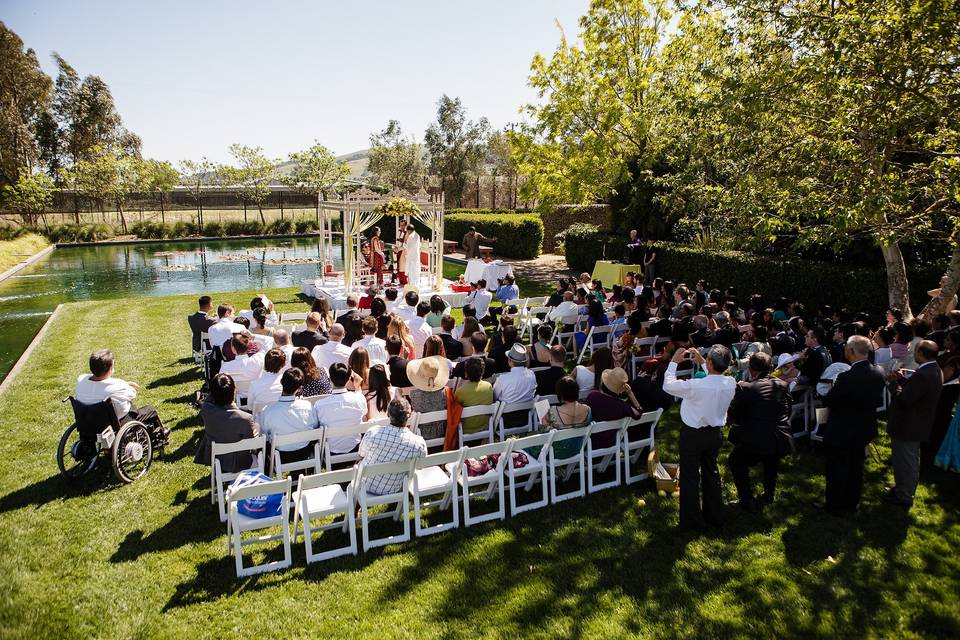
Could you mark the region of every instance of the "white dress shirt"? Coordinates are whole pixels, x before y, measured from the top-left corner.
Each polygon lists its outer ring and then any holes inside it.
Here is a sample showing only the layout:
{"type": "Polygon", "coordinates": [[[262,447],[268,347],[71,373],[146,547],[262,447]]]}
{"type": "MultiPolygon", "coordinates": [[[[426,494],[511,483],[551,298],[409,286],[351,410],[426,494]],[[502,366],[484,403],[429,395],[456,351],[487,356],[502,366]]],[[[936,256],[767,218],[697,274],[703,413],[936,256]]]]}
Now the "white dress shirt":
{"type": "Polygon", "coordinates": [[[242,333],[247,330],[243,325],[233,322],[232,318],[221,318],[214,324],[209,327],[207,331],[209,340],[211,345],[222,348],[224,343],[232,338],[232,334],[242,333]]]}
{"type": "Polygon", "coordinates": [[[493,294],[489,291],[477,289],[468,294],[465,299],[465,303],[473,304],[476,310],[476,316],[478,320],[482,319],[487,316],[490,304],[493,298],[493,294]]]}
{"type": "MultiPolygon", "coordinates": [[[[343,388],[335,389],[332,393],[317,400],[313,407],[314,423],[318,426],[332,427],[358,425],[365,421],[367,410],[367,403],[361,392],[349,391],[343,388]]],[[[346,453],[351,451],[359,444],[361,437],[358,435],[329,439],[328,444],[332,453],[346,453]]]]}
{"type": "Polygon", "coordinates": [[[514,403],[532,400],[536,394],[537,384],[536,377],[533,371],[525,367],[512,367],[508,372],[500,374],[495,381],[493,389],[495,400],[507,403],[514,403]]]}
{"type": "Polygon", "coordinates": [[[678,380],[676,376],[677,362],[670,362],[664,376],[663,390],[668,393],[683,400],[680,409],[680,416],[685,425],[694,428],[723,426],[726,422],[727,411],[736,391],[736,380],[732,377],[724,375],[708,375],[704,378],[684,380],[678,380]]]}
{"type": "MultiPolygon", "coordinates": [[[[261,411],[258,420],[262,434],[268,438],[274,435],[285,435],[313,429],[317,427],[312,405],[309,401],[291,396],[280,396],[277,402],[268,406],[261,411]]],[[[276,447],[281,451],[294,451],[303,448],[303,444],[294,443],[276,447]]]]}
{"type": "Polygon", "coordinates": [[[361,346],[365,348],[369,357],[371,366],[378,363],[385,364],[388,359],[388,355],[385,350],[386,342],[374,335],[366,335],[352,344],[351,351],[361,346]]]}
{"type": "Polygon", "coordinates": [[[285,364],[281,370],[281,374],[285,371],[291,367],[291,361],[293,352],[295,348],[292,344],[288,344],[281,347],[275,347],[280,349],[285,353],[286,359],[285,364]]]}
{"type": "Polygon", "coordinates": [[[548,313],[548,320],[555,321],[565,318],[579,315],[579,305],[573,301],[564,301],[548,313]]]}
{"type": "Polygon", "coordinates": [[[108,399],[111,400],[118,419],[127,415],[131,408],[132,400],[136,398],[136,390],[128,383],[121,379],[112,377],[99,381],[92,380],[92,374],[84,374],[77,377],[74,398],[79,402],[86,405],[96,404],[108,399]]]}
{"type": "Polygon", "coordinates": [[[394,313],[406,322],[409,323],[412,319],[416,317],[416,311],[415,307],[409,306],[404,302],[397,304],[394,313]]]}
{"type": "Polygon", "coordinates": [[[282,393],[281,376],[282,372],[274,373],[263,371],[260,377],[256,379],[251,383],[248,395],[248,402],[251,407],[257,402],[266,403],[271,403],[277,401],[280,397],[282,393]]]}
{"type": "Polygon", "coordinates": [[[330,366],[338,361],[347,364],[351,352],[351,348],[338,341],[330,340],[327,343],[314,347],[312,351],[312,356],[317,366],[329,372],[330,366]]]}
{"type": "Polygon", "coordinates": [[[419,317],[415,317],[408,322],[409,332],[414,341],[416,349],[416,357],[421,359],[423,352],[425,341],[432,335],[432,328],[426,323],[425,318],[419,317]]]}
{"type": "Polygon", "coordinates": [[[595,382],[595,373],[585,366],[581,365],[577,365],[574,371],[576,382],[581,392],[587,390],[593,390],[595,382]]]}
{"type": "Polygon", "coordinates": [[[245,354],[235,357],[232,361],[224,362],[221,366],[220,373],[228,374],[233,378],[235,382],[239,380],[252,382],[260,377],[262,370],[262,361],[255,357],[251,357],[245,354]]]}

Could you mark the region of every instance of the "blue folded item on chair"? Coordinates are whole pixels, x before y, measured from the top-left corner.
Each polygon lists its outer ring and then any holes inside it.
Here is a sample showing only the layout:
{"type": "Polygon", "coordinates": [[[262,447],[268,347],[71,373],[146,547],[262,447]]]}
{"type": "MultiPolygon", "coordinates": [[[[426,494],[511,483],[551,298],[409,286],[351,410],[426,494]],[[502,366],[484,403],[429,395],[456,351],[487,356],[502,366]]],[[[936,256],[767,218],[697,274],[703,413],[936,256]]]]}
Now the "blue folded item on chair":
{"type": "MultiPolygon", "coordinates": [[[[252,498],[240,500],[237,504],[238,512],[245,516],[257,519],[269,518],[280,515],[283,497],[282,493],[263,496],[257,496],[252,498]]],[[[252,469],[241,472],[237,478],[232,482],[228,490],[228,494],[238,488],[271,482],[271,478],[256,470],[252,469]]]]}

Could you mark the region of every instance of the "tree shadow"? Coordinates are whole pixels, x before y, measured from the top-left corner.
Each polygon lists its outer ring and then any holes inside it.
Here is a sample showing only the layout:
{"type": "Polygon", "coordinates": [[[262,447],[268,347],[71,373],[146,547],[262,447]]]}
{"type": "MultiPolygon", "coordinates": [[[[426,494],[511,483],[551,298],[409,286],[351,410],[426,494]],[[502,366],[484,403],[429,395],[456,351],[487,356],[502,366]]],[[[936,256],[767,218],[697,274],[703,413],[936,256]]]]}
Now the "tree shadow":
{"type": "Polygon", "coordinates": [[[95,468],[87,474],[75,480],[70,480],[58,473],[0,497],[0,514],[32,506],[40,507],[49,503],[87,496],[122,485],[113,475],[109,462],[100,460],[95,468]]]}
{"type": "Polygon", "coordinates": [[[182,444],[175,450],[169,453],[165,453],[164,461],[170,463],[177,462],[185,458],[192,458],[195,454],[200,445],[202,437],[202,430],[195,430],[187,441],[182,444]]]}
{"type": "Polygon", "coordinates": [[[201,377],[199,373],[193,369],[184,369],[174,374],[156,379],[147,384],[147,389],[155,389],[170,386],[177,386],[188,383],[198,381],[201,377]]]}
{"type": "MultiPolygon", "coordinates": [[[[165,524],[146,536],[141,529],[129,532],[109,560],[113,563],[117,563],[136,560],[144,554],[174,550],[186,545],[201,542],[208,542],[224,534],[219,526],[213,526],[213,521],[218,523],[209,496],[205,495],[190,500],[184,508],[165,524]]],[[[178,493],[174,500],[174,505],[182,504],[184,496],[178,493]]]]}

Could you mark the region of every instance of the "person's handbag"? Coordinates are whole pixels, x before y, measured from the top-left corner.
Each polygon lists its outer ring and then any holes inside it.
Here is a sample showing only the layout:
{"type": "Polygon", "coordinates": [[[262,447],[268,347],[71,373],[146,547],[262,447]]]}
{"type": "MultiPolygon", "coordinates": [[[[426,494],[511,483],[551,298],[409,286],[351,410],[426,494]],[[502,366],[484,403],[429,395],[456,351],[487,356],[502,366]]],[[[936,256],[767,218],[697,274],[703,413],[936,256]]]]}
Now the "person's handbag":
{"type": "MultiPolygon", "coordinates": [[[[280,515],[283,498],[283,493],[262,496],[258,496],[238,501],[237,506],[238,512],[245,516],[257,519],[269,518],[280,515]]],[[[228,498],[235,489],[271,482],[271,478],[254,469],[242,471],[231,484],[227,492],[228,498]]]]}
{"type": "Polygon", "coordinates": [[[447,411],[447,422],[444,440],[443,451],[452,451],[459,448],[459,426],[464,408],[456,398],[453,390],[449,387],[445,387],[445,392],[447,411]]]}

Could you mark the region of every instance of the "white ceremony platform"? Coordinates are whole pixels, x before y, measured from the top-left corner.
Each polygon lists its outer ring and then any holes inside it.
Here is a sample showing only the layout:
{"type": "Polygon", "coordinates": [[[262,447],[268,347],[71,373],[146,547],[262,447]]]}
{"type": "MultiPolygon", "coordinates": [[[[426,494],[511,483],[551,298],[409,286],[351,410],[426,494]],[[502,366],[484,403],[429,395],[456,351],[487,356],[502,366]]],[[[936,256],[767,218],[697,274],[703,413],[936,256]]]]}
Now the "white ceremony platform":
{"type": "MultiPolygon", "coordinates": [[[[301,292],[306,296],[313,298],[322,296],[330,301],[332,309],[336,311],[345,309],[347,292],[343,276],[337,277],[326,276],[325,281],[318,279],[303,279],[301,292]]],[[[439,295],[447,304],[454,308],[462,307],[467,294],[462,292],[456,292],[451,289],[449,280],[442,279],[440,288],[434,288],[430,286],[432,276],[427,273],[422,273],[418,292],[420,299],[428,301],[435,294],[439,295]]],[[[402,297],[403,287],[398,284],[396,286],[402,297]]],[[[362,295],[364,291],[355,289],[355,293],[362,295]]],[[[389,284],[385,283],[384,287],[389,288],[389,284]]]]}

